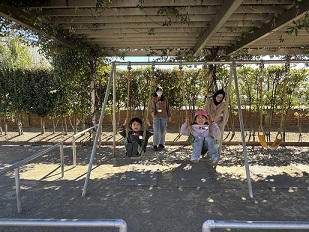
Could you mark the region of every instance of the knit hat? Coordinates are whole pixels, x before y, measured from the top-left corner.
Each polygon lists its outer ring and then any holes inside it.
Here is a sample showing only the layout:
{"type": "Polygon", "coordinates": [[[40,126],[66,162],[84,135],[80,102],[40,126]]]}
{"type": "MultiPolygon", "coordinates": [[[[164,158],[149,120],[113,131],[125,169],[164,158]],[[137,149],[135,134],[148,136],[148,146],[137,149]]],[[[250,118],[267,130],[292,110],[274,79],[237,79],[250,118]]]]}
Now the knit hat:
{"type": "Polygon", "coordinates": [[[215,105],[216,105],[220,104],[223,100],[225,96],[225,91],[222,89],[218,90],[218,91],[214,93],[213,98],[215,105]],[[216,101],[217,94],[218,96],[219,94],[223,94],[223,97],[221,101],[219,102],[216,101]]]}
{"type": "Polygon", "coordinates": [[[207,117],[207,113],[206,112],[202,110],[198,110],[195,114],[195,119],[198,115],[202,115],[206,117],[207,117]]]}
{"type": "Polygon", "coordinates": [[[140,118],[136,117],[134,118],[132,118],[129,123],[130,127],[132,126],[133,122],[135,122],[135,121],[139,123],[140,123],[141,127],[142,125],[142,120],[140,118]]]}

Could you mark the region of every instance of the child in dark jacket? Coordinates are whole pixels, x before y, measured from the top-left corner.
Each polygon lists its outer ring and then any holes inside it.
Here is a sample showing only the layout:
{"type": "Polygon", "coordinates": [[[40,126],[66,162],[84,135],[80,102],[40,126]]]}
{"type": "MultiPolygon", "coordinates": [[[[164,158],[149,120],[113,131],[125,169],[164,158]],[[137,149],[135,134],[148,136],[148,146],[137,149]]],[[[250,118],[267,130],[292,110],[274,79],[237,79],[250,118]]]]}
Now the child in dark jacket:
{"type": "Polygon", "coordinates": [[[146,121],[148,125],[146,132],[145,140],[143,140],[143,136],[144,132],[142,128],[142,120],[139,118],[135,117],[130,120],[128,133],[126,132],[126,128],[127,120],[126,118],[123,124],[119,129],[119,134],[124,137],[125,140],[126,154],[128,157],[140,156],[144,150],[145,153],[148,140],[153,134],[153,128],[148,119],[146,121]]]}
{"type": "MultiPolygon", "coordinates": [[[[214,140],[214,135],[216,135],[221,132],[217,123],[213,122],[212,127],[213,131],[212,134],[209,130],[209,127],[207,114],[204,110],[200,110],[195,113],[195,115],[194,122],[191,127],[192,129],[192,134],[194,138],[193,149],[193,151],[191,157],[191,161],[194,162],[198,162],[202,151],[203,150],[207,149],[212,160],[214,166],[216,166],[218,161],[219,161],[219,156],[218,151],[215,147],[214,140]]],[[[188,118],[186,118],[186,122],[182,125],[181,130],[181,134],[184,135],[189,135],[190,133],[189,129],[188,128],[188,118]]]]}

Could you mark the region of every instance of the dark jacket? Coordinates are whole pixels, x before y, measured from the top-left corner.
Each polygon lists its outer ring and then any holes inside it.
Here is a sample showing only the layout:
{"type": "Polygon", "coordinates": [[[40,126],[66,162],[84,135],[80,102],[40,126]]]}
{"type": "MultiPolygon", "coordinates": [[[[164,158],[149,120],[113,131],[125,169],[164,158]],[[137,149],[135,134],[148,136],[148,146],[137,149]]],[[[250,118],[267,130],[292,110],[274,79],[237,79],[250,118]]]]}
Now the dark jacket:
{"type": "MultiPolygon", "coordinates": [[[[139,142],[137,143],[141,146],[142,145],[142,141],[144,132],[143,130],[136,132],[135,132],[130,129],[129,129],[128,133],[128,137],[127,138],[126,131],[126,126],[124,125],[122,125],[119,129],[118,131],[120,135],[124,137],[128,141],[126,142],[131,143],[134,141],[139,142]]],[[[144,144],[144,150],[146,150],[146,147],[148,143],[149,138],[153,135],[154,131],[152,126],[149,126],[146,131],[146,133],[145,140],[143,146],[144,144]]]]}

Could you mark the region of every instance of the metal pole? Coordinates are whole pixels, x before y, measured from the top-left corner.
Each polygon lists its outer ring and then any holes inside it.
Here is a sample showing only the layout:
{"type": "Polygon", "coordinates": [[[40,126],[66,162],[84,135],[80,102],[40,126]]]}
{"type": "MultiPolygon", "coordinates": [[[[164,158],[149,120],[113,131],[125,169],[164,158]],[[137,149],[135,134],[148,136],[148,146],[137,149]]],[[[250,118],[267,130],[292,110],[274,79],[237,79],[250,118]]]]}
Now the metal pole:
{"type": "MultiPolygon", "coordinates": [[[[209,61],[203,62],[205,61],[189,62],[156,62],[156,65],[169,65],[176,66],[181,64],[184,65],[197,65],[214,64],[231,65],[232,63],[239,64],[261,64],[261,60],[236,60],[232,61],[209,61]]],[[[283,64],[287,62],[287,60],[265,60],[263,61],[267,64],[283,64]]],[[[290,60],[288,61],[292,64],[304,63],[309,63],[309,60],[290,60]]],[[[154,62],[131,62],[131,65],[135,65],[139,66],[144,65],[148,65],[154,62]]],[[[126,66],[127,64],[127,62],[115,62],[115,65],[126,66]]]]}
{"type": "Polygon", "coordinates": [[[64,176],[64,154],[63,145],[63,141],[60,145],[60,157],[61,169],[62,179],[64,176]]]}
{"type": "Polygon", "coordinates": [[[114,67],[115,65],[113,61],[112,66],[112,70],[109,79],[107,87],[105,94],[104,101],[102,104],[102,108],[98,126],[98,128],[96,131],[96,133],[94,141],[91,155],[88,167],[87,175],[85,180],[82,196],[84,196],[86,195],[87,187],[89,181],[93,163],[94,158],[96,151],[98,140],[98,139],[101,135],[101,129],[105,111],[107,103],[108,98],[109,96],[110,88],[112,80],[114,67]]]}
{"type": "Polygon", "coordinates": [[[113,77],[113,156],[115,157],[116,138],[116,65],[112,66],[113,70],[112,69],[113,77]]]}
{"type": "Polygon", "coordinates": [[[309,230],[309,222],[302,222],[304,221],[299,222],[295,221],[296,222],[289,222],[271,221],[267,222],[257,221],[220,221],[208,220],[203,223],[203,226],[202,231],[205,232],[210,232],[212,228],[213,229],[220,228],[224,228],[237,229],[235,228],[244,229],[278,229],[282,230],[283,229],[299,229],[303,230],[305,229],[309,230]]]}
{"type": "Polygon", "coordinates": [[[237,101],[238,108],[238,112],[240,125],[242,141],[244,156],[244,157],[246,172],[248,186],[249,194],[250,197],[253,198],[252,188],[250,174],[248,159],[247,149],[246,144],[244,130],[243,118],[241,104],[240,100],[238,84],[236,68],[236,64],[237,63],[233,62],[231,67],[234,75],[235,88],[237,101]]]}
{"type": "Polygon", "coordinates": [[[22,212],[21,198],[20,189],[20,180],[19,167],[15,168],[15,178],[16,190],[17,206],[17,212],[20,213],[22,212]]]}
{"type": "Polygon", "coordinates": [[[74,134],[72,137],[72,142],[73,156],[73,167],[76,167],[76,140],[74,134]]]}
{"type": "Polygon", "coordinates": [[[66,219],[10,219],[2,218],[4,219],[0,219],[0,226],[24,226],[37,227],[41,226],[48,227],[106,227],[119,228],[119,232],[127,232],[127,225],[125,221],[121,219],[91,220],[66,219]]]}

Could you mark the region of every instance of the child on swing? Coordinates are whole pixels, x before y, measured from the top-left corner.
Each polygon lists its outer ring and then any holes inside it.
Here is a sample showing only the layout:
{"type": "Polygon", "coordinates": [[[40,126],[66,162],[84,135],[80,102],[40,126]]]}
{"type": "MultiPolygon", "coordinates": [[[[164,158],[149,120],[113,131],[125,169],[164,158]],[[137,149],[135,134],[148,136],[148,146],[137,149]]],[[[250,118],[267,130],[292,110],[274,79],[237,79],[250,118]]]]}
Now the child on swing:
{"type": "Polygon", "coordinates": [[[131,158],[131,157],[140,156],[143,151],[146,151],[146,147],[148,142],[148,140],[153,134],[153,128],[148,119],[146,121],[148,125],[148,127],[146,131],[145,141],[143,141],[143,136],[144,132],[142,128],[142,120],[139,118],[135,117],[130,120],[129,125],[129,127],[128,136],[126,130],[127,119],[126,118],[123,124],[119,129],[119,134],[124,137],[125,141],[126,155],[131,158]]]}
{"type": "MultiPolygon", "coordinates": [[[[193,150],[190,161],[197,163],[202,152],[202,150],[208,150],[210,156],[214,167],[215,166],[216,166],[219,160],[219,156],[218,151],[215,147],[214,140],[214,135],[216,135],[221,132],[220,131],[218,124],[214,122],[213,122],[212,126],[213,132],[212,134],[209,130],[208,116],[206,112],[202,110],[199,110],[195,113],[194,122],[191,127],[192,129],[192,134],[194,138],[193,146],[193,150]]],[[[189,135],[188,123],[189,121],[187,117],[185,121],[185,122],[181,127],[181,134],[184,135],[189,135]]]]}

